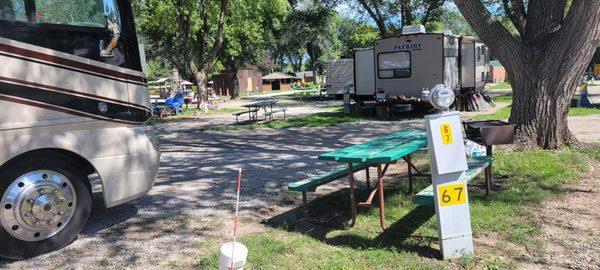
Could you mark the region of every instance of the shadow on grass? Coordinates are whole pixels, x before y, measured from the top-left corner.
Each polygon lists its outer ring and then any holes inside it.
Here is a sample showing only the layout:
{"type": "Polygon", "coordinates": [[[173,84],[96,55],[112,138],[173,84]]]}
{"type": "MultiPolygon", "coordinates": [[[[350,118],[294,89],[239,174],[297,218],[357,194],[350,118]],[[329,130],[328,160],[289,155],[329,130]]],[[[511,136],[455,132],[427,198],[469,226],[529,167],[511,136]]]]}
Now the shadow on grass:
{"type": "MultiPolygon", "coordinates": [[[[350,212],[348,203],[349,189],[343,189],[315,199],[308,204],[308,214],[310,218],[307,219],[302,206],[266,220],[265,225],[278,229],[304,234],[329,245],[363,250],[372,249],[394,249],[400,252],[411,252],[423,257],[439,259],[440,255],[439,250],[431,247],[432,243],[438,240],[434,237],[422,236],[415,232],[435,215],[434,207],[418,207],[411,210],[401,218],[388,225],[386,229],[374,237],[369,237],[373,230],[381,231],[378,214],[374,214],[377,223],[369,224],[374,227],[365,232],[355,228],[342,231],[338,228],[347,227],[350,221],[350,212]],[[317,219],[331,221],[327,226],[318,225],[313,222],[317,219]],[[331,232],[341,232],[329,237],[331,232]]],[[[368,196],[368,192],[363,189],[356,189],[357,201],[364,201],[368,196]]],[[[361,221],[361,216],[372,215],[368,212],[378,209],[359,208],[357,226],[361,221]]],[[[405,188],[395,189],[386,189],[386,198],[404,192],[405,188]]],[[[388,212],[395,205],[388,203],[388,212]]]]}

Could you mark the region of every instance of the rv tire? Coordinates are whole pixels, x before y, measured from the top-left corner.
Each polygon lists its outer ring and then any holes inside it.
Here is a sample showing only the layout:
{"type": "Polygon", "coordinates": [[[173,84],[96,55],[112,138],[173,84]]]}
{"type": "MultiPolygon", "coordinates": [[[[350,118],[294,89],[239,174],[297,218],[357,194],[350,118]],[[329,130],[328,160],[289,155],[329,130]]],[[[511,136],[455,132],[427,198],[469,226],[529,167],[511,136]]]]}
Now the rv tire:
{"type": "Polygon", "coordinates": [[[79,163],[64,155],[49,152],[42,155],[43,151],[37,155],[32,155],[12,161],[2,166],[0,170],[0,199],[3,203],[0,207],[0,257],[15,260],[22,260],[58,250],[72,243],[84,227],[90,214],[92,206],[92,200],[86,173],[84,169],[78,166],[79,163]]]}

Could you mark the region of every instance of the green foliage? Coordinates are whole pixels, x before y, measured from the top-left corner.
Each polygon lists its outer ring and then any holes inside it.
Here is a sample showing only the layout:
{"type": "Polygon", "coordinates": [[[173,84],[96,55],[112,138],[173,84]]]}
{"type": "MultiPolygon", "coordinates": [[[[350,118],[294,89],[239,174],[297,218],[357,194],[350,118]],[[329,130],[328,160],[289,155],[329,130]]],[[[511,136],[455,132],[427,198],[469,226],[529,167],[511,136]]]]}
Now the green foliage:
{"type": "Polygon", "coordinates": [[[183,76],[192,77],[194,70],[190,67],[194,66],[197,71],[209,72],[215,62],[211,57],[214,53],[217,35],[218,23],[221,7],[219,1],[186,0],[136,0],[132,2],[135,12],[138,26],[140,30],[141,39],[148,42],[147,53],[148,59],[164,59],[177,68],[183,76]]]}
{"type": "Polygon", "coordinates": [[[443,29],[451,30],[454,34],[461,35],[476,36],[476,34],[464,18],[461,13],[455,10],[451,9],[445,9],[440,19],[440,23],[443,25],[443,29]]]}
{"type": "Polygon", "coordinates": [[[84,26],[100,27],[102,28],[106,26],[104,2],[100,0],[88,0],[84,1],[74,0],[61,1],[55,0],[47,0],[45,1],[36,1],[37,21],[39,23],[66,24],[84,26]]]}
{"type": "Polygon", "coordinates": [[[281,29],[282,23],[291,8],[288,2],[284,0],[232,0],[231,5],[230,13],[225,27],[223,48],[219,56],[219,60],[223,65],[226,70],[234,71],[247,65],[264,66],[263,60],[268,55],[268,50],[271,46],[270,42],[273,41],[275,32],[281,29]]]}
{"type": "Polygon", "coordinates": [[[336,36],[336,25],[339,19],[337,13],[327,7],[320,1],[315,0],[303,2],[303,7],[296,6],[287,19],[286,23],[289,41],[292,46],[297,46],[304,47],[307,55],[309,56],[308,69],[323,73],[327,61],[337,57],[339,54],[340,43],[336,36]]]}
{"type": "Polygon", "coordinates": [[[159,59],[154,59],[156,60],[150,60],[147,62],[148,72],[147,76],[149,81],[153,81],[157,80],[161,78],[170,77],[172,74],[172,69],[169,68],[167,63],[164,62],[159,59]]]}
{"type": "Polygon", "coordinates": [[[341,18],[337,27],[337,37],[340,41],[342,46],[341,51],[341,58],[353,58],[353,50],[357,48],[368,48],[373,46],[374,41],[380,38],[380,34],[376,27],[366,23],[361,23],[353,19],[345,18],[341,18]]]}

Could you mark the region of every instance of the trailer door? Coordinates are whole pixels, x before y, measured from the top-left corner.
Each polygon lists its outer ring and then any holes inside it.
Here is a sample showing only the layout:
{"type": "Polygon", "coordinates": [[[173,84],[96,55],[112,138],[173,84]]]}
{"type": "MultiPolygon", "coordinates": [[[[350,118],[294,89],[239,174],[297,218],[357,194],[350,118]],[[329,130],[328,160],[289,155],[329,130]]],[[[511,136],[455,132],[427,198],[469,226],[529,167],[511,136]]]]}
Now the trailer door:
{"type": "Polygon", "coordinates": [[[375,71],[374,56],[374,52],[371,48],[371,50],[361,50],[355,51],[354,59],[354,63],[355,69],[354,68],[355,86],[355,94],[362,96],[375,96],[375,71]]]}

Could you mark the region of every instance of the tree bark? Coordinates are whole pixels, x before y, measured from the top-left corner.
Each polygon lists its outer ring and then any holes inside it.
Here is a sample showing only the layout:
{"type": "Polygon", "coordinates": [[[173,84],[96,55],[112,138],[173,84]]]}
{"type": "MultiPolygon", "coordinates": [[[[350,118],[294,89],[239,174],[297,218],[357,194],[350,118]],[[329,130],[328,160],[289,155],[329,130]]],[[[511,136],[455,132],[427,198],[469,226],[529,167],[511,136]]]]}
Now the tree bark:
{"type": "Polygon", "coordinates": [[[374,2],[370,0],[358,0],[358,1],[363,7],[366,10],[369,15],[375,22],[382,38],[384,38],[388,37],[388,34],[387,27],[385,23],[385,19],[381,13],[379,9],[379,4],[378,2],[374,2]]]}
{"type": "Polygon", "coordinates": [[[523,41],[517,41],[489,12],[479,0],[455,0],[456,5],[480,38],[484,40],[490,49],[499,59],[506,69],[509,79],[513,85],[513,105],[509,121],[517,126],[517,136],[522,142],[527,141],[546,149],[554,149],[576,142],[568,127],[567,119],[570,102],[576,91],[576,87],[580,82],[581,77],[592,57],[594,51],[600,42],[600,0],[584,0],[574,1],[565,18],[564,13],[566,0],[530,0],[528,10],[526,26],[523,41]]]}
{"type": "Polygon", "coordinates": [[[503,8],[506,14],[509,18],[513,24],[522,38],[524,36],[526,27],[526,19],[527,15],[524,4],[523,0],[502,0],[503,8]]]}
{"type": "Polygon", "coordinates": [[[231,82],[231,99],[238,99],[240,96],[239,82],[238,80],[237,73],[237,69],[228,69],[228,73],[229,79],[231,82]]]}
{"type": "Polygon", "coordinates": [[[206,101],[207,95],[208,90],[207,92],[208,81],[207,72],[204,70],[200,70],[196,72],[195,71],[194,75],[197,82],[198,89],[197,98],[197,106],[198,110],[200,108],[200,104],[206,101]]]}

